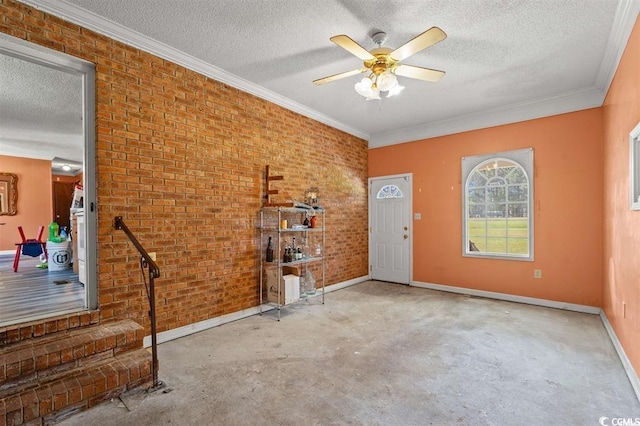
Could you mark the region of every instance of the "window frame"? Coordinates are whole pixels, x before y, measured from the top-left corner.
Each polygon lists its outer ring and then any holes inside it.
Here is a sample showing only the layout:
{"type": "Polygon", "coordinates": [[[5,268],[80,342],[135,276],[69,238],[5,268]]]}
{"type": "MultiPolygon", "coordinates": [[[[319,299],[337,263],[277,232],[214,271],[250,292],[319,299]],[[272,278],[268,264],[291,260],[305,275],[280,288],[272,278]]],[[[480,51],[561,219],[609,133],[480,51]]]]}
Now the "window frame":
{"type": "Polygon", "coordinates": [[[534,173],[533,160],[534,152],[533,148],[526,148],[517,150],[487,154],[464,157],[461,158],[462,192],[462,256],[472,258],[494,259],[524,261],[534,261],[534,173]],[[468,191],[469,179],[472,174],[480,165],[489,161],[499,161],[506,160],[515,163],[521,167],[524,172],[528,182],[528,199],[527,203],[528,219],[528,255],[524,255],[501,253],[491,253],[470,251],[469,247],[468,228],[468,191]]]}
{"type": "Polygon", "coordinates": [[[640,210],[640,123],[629,133],[629,147],[630,167],[629,171],[630,185],[630,210],[640,210]]]}

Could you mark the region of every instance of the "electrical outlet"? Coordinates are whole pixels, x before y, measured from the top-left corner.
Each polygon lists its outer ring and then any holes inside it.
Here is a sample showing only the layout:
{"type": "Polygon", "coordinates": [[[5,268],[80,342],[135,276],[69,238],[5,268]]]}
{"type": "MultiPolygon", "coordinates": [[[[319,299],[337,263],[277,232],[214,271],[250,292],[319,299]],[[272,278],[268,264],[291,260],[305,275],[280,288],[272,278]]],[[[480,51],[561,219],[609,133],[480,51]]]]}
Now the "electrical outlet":
{"type": "Polygon", "coordinates": [[[535,279],[541,279],[542,277],[542,270],[540,269],[535,269],[533,275],[535,279]]]}
{"type": "Polygon", "coordinates": [[[149,255],[151,259],[155,262],[157,260],[156,257],[156,252],[150,252],[149,255]]]}
{"type": "Polygon", "coordinates": [[[421,220],[421,213],[414,213],[414,220],[421,220]]]}

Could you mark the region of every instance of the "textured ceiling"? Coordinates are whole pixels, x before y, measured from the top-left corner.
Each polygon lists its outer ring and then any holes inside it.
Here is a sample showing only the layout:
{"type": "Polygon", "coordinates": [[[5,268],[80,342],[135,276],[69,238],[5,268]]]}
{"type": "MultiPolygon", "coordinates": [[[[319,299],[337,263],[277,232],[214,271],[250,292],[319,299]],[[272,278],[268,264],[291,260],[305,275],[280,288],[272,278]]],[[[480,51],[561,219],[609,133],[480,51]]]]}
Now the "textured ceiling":
{"type": "Polygon", "coordinates": [[[369,140],[372,147],[522,120],[601,105],[609,83],[638,11],[638,2],[633,0],[383,0],[272,0],[268,1],[228,0],[207,1],[201,0],[24,0],[29,4],[171,60],[369,140]],[[346,34],[368,49],[376,47],[369,36],[378,29],[388,33],[386,45],[394,49],[432,26],[439,26],[449,35],[447,39],[403,61],[408,64],[444,70],[447,74],[436,84],[399,77],[406,88],[401,95],[380,101],[367,101],[356,93],[353,86],[362,76],[354,76],[322,86],[312,85],[314,79],[361,67],[361,61],[329,41],[332,35],[346,34]]]}
{"type": "Polygon", "coordinates": [[[5,55],[0,55],[0,154],[33,158],[52,159],[55,155],[82,161],[82,120],[82,77],[5,55]]]}

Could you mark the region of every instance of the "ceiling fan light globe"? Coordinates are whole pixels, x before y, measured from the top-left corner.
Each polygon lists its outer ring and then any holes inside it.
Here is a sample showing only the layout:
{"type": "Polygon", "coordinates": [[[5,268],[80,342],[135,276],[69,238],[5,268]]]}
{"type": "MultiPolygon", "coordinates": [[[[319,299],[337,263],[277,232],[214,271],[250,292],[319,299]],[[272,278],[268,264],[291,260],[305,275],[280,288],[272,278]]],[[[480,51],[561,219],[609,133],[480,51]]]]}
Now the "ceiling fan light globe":
{"type": "Polygon", "coordinates": [[[380,100],[380,90],[377,88],[372,88],[371,91],[370,95],[365,97],[368,100],[380,100]]]}
{"type": "Polygon", "coordinates": [[[377,77],[376,82],[378,88],[382,91],[388,91],[397,85],[397,77],[391,72],[387,70],[382,73],[377,77]]]}
{"type": "Polygon", "coordinates": [[[369,78],[365,77],[360,82],[356,83],[354,87],[357,93],[364,97],[368,97],[373,93],[372,84],[373,83],[369,78]]]}
{"type": "Polygon", "coordinates": [[[404,86],[399,85],[401,84],[397,84],[389,90],[387,95],[386,97],[388,98],[394,96],[398,94],[404,90],[404,86]]]}

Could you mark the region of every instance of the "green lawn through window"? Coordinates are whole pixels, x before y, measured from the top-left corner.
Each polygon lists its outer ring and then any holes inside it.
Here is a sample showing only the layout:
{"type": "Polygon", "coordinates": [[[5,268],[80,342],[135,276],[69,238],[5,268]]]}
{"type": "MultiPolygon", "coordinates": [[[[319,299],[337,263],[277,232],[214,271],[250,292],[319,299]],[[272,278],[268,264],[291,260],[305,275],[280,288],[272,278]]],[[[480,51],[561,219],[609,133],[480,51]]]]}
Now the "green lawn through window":
{"type": "Polygon", "coordinates": [[[476,244],[480,252],[502,254],[517,254],[528,255],[528,218],[468,218],[468,239],[476,244]]]}

